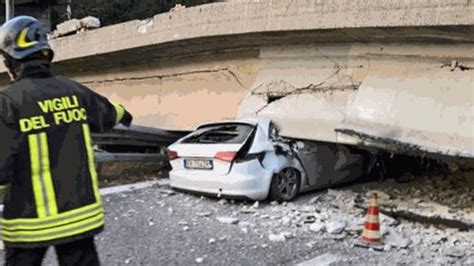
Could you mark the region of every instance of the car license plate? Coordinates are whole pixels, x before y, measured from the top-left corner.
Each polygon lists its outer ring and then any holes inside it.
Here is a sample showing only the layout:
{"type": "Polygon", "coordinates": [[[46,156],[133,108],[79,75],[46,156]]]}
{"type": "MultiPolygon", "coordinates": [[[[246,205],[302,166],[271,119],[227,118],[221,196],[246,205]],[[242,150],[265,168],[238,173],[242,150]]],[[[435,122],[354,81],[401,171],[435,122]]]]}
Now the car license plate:
{"type": "Polygon", "coordinates": [[[198,159],[191,159],[189,160],[184,160],[184,164],[185,168],[190,169],[199,169],[212,170],[213,168],[213,164],[212,160],[198,159]]]}

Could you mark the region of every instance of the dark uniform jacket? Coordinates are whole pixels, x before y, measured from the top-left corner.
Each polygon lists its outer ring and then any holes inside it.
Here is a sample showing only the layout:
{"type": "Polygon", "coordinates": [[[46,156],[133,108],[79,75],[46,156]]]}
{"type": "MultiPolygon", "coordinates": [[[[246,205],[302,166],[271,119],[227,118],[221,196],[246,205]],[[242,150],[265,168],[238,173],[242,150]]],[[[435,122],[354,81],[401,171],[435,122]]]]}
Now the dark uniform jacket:
{"type": "Polygon", "coordinates": [[[2,224],[2,237],[6,246],[15,247],[38,247],[64,243],[79,239],[93,236],[103,230],[104,214],[98,187],[98,178],[95,167],[90,133],[110,130],[128,114],[120,105],[110,103],[107,99],[95,93],[89,89],[67,78],[52,75],[47,65],[34,65],[26,68],[15,83],[0,93],[0,184],[10,183],[5,194],[2,224]]]}

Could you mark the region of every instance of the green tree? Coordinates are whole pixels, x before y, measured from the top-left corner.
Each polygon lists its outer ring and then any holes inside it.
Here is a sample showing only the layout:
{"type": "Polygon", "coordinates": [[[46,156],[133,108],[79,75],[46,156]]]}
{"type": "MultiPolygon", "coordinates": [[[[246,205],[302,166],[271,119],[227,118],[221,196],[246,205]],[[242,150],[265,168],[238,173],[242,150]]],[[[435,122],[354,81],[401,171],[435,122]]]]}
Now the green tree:
{"type": "Polygon", "coordinates": [[[102,25],[109,25],[131,20],[148,18],[160,13],[167,12],[177,4],[182,4],[188,7],[215,2],[218,2],[215,0],[73,0],[71,6],[73,18],[80,18],[91,15],[97,17],[101,20],[102,25]]]}

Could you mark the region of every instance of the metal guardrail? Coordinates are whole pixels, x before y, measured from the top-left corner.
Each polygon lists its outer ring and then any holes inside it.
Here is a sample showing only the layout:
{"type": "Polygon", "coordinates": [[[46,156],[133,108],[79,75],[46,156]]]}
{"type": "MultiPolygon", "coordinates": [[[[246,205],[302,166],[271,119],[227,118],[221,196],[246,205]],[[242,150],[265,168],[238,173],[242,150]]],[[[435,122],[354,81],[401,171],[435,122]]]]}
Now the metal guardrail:
{"type": "MultiPolygon", "coordinates": [[[[99,148],[106,147],[130,147],[131,149],[136,148],[144,149],[149,148],[156,153],[159,147],[165,147],[171,144],[186,134],[186,132],[172,132],[155,128],[133,125],[129,128],[119,125],[109,132],[101,134],[91,134],[95,144],[99,146],[99,148]]],[[[120,152],[124,152],[122,148],[120,152]]],[[[107,148],[103,149],[107,151],[107,148]]]]}
{"type": "Polygon", "coordinates": [[[131,153],[100,153],[100,152],[95,154],[95,159],[96,163],[113,162],[127,161],[132,162],[156,162],[160,161],[167,160],[167,156],[164,154],[153,154],[131,153]]]}

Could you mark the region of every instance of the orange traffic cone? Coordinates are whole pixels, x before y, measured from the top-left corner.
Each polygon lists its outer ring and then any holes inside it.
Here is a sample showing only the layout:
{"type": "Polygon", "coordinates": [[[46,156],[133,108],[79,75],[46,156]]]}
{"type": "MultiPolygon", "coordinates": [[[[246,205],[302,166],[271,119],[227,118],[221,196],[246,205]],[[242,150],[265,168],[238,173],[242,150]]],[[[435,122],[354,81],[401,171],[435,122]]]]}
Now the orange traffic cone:
{"type": "Polygon", "coordinates": [[[380,244],[381,239],[380,228],[379,217],[379,213],[377,199],[377,194],[373,192],[371,202],[368,209],[368,213],[365,219],[365,224],[364,229],[362,235],[362,241],[371,244],[380,244]]]}

